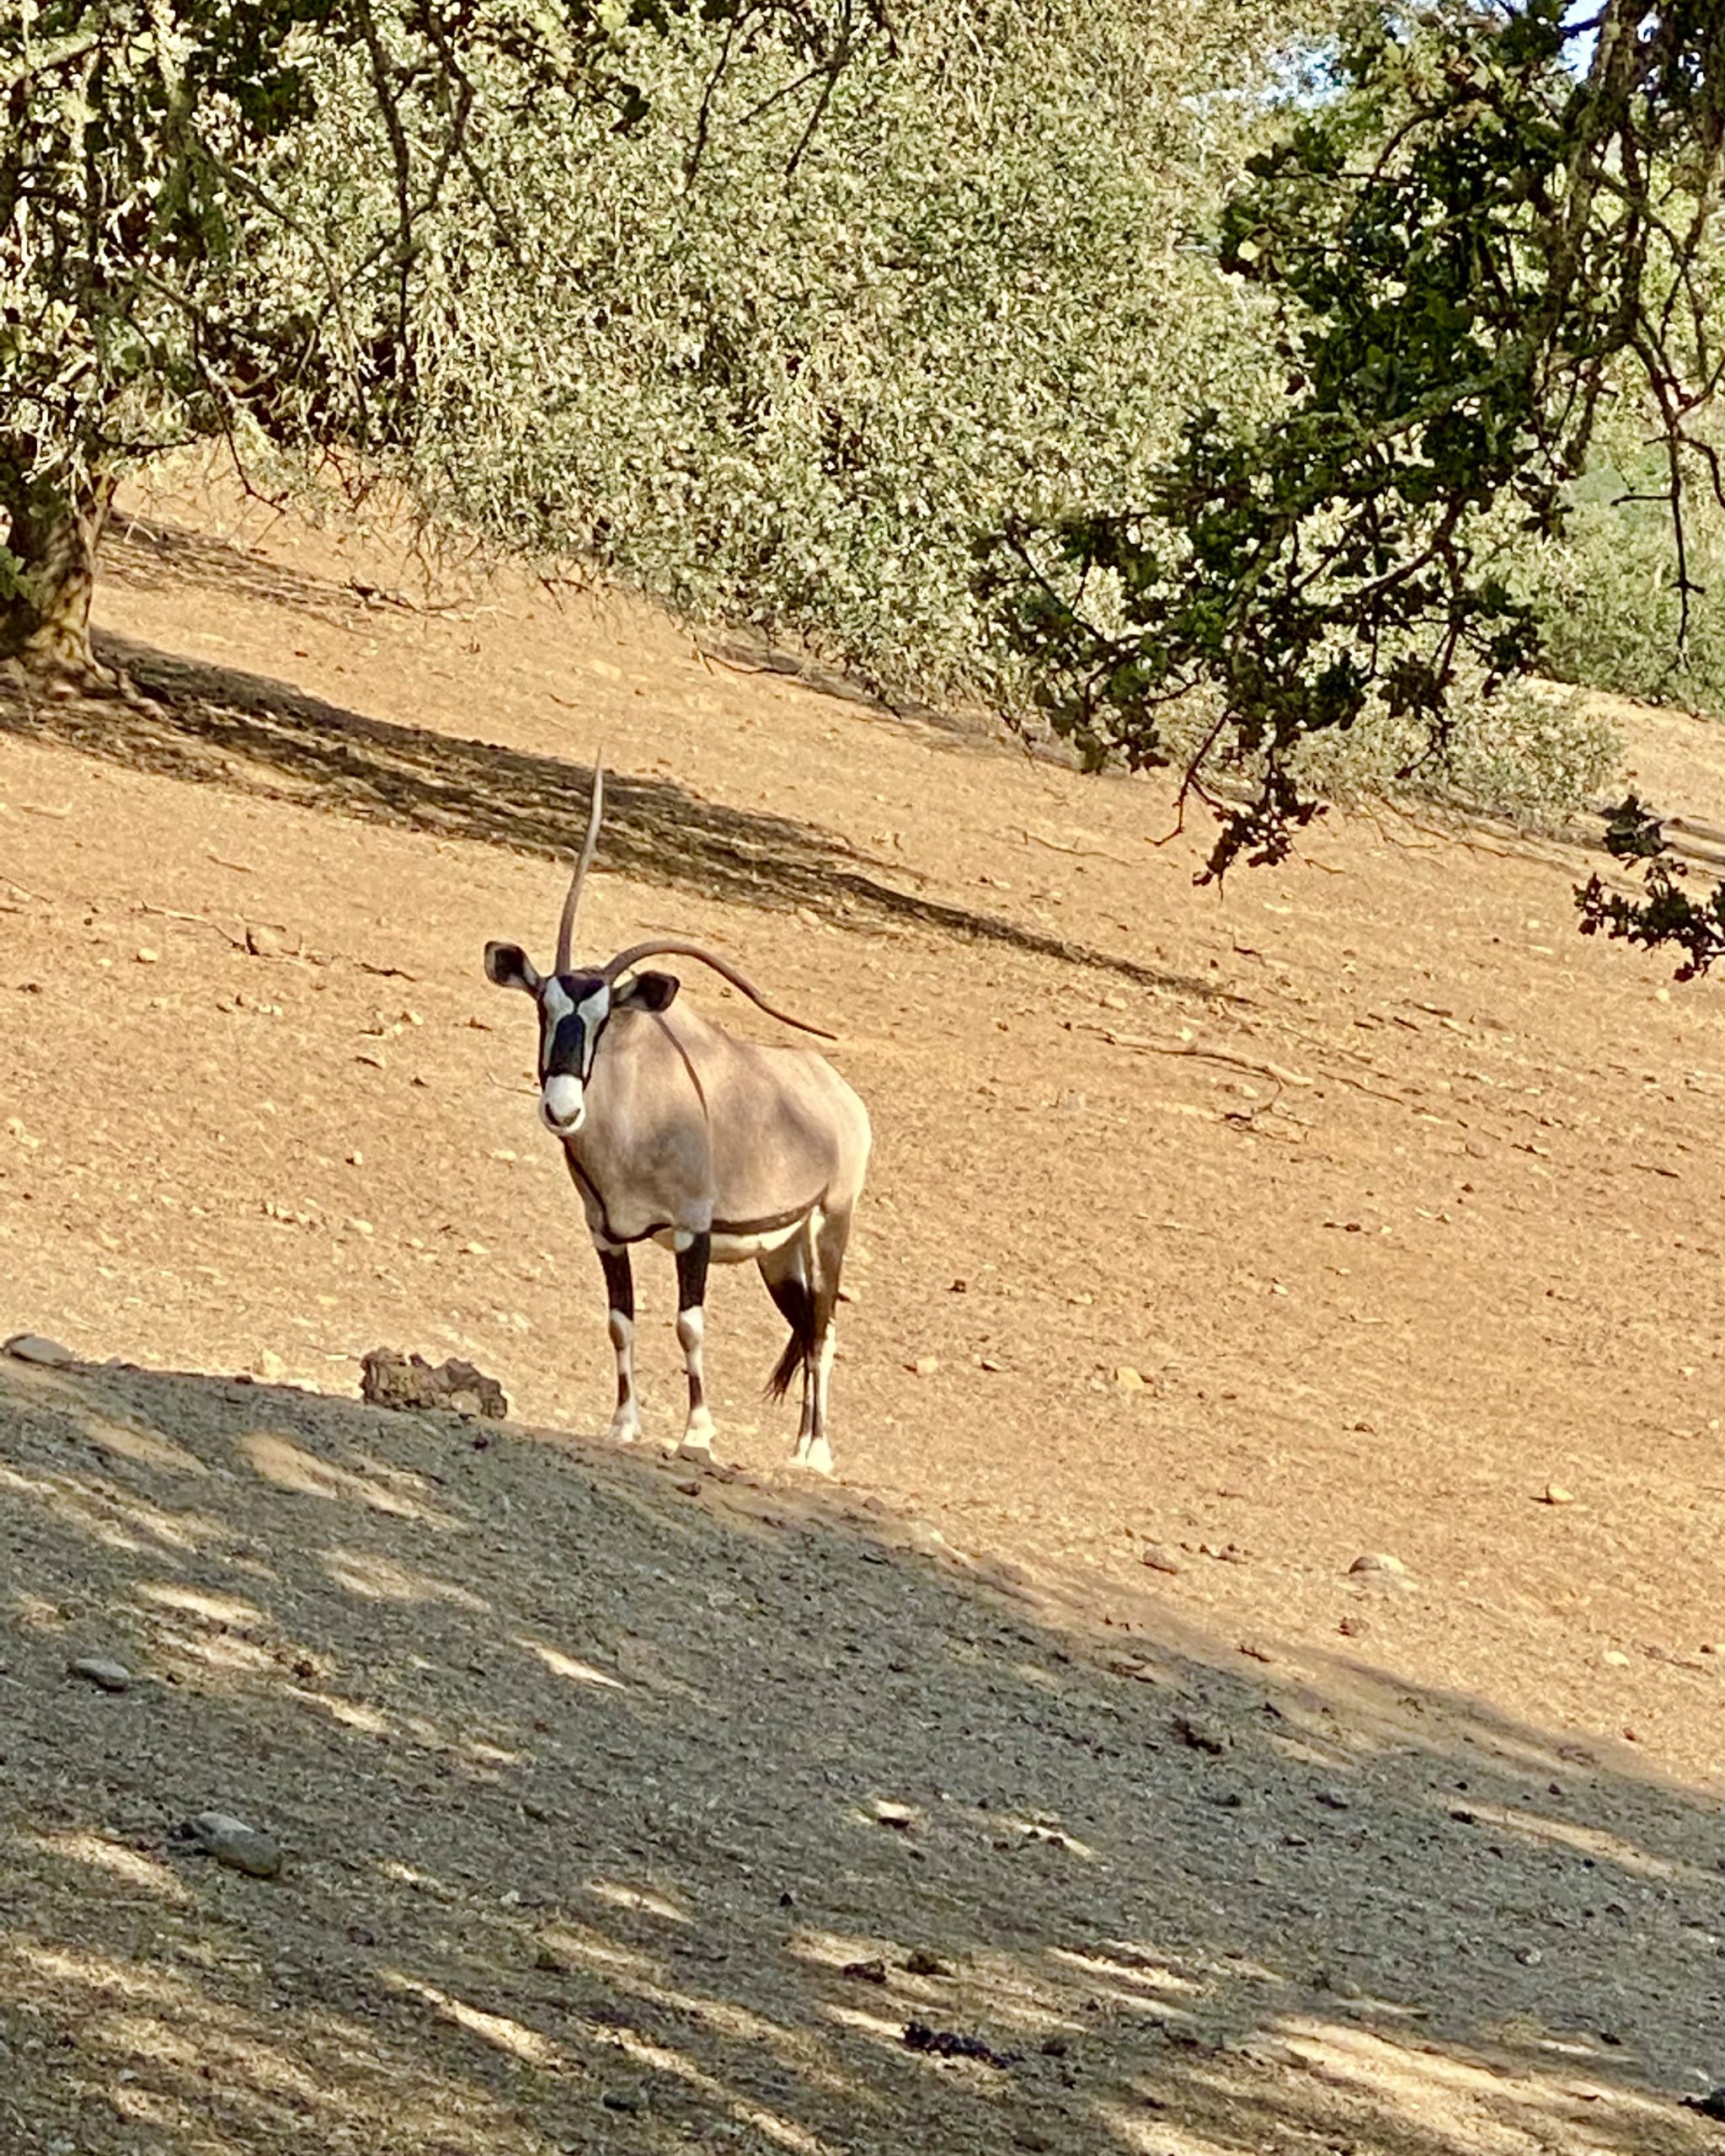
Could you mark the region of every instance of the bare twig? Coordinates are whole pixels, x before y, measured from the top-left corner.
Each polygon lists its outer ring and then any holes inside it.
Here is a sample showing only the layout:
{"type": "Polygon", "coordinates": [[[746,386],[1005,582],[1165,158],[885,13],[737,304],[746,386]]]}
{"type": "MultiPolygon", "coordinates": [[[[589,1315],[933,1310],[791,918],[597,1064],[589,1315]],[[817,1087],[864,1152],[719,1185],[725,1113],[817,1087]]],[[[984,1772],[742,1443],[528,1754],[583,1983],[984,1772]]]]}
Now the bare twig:
{"type": "Polygon", "coordinates": [[[1019,826],[1020,832],[1026,843],[1034,843],[1061,854],[1078,858],[1106,860],[1119,866],[1130,867],[1136,865],[1106,850],[1070,846],[1046,837],[1023,826],[1019,826]]]}
{"type": "Polygon", "coordinates": [[[1094,1034],[1112,1044],[1135,1051],[1212,1061],[1258,1075],[1276,1085],[1303,1088],[1312,1086],[1314,1079],[1277,1065],[1257,1062],[1223,1051],[1189,1043],[1163,1043],[1126,1033],[1085,1021],[1068,1021],[1066,1029],[1094,1034]]]}

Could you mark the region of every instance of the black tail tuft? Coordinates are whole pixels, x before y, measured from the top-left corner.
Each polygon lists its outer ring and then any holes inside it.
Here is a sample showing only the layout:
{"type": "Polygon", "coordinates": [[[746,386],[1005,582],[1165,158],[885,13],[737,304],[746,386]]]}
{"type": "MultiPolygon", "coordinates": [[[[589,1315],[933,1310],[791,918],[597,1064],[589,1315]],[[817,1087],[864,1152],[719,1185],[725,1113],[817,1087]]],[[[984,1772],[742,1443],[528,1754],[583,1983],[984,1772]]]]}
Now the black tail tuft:
{"type": "Polygon", "coordinates": [[[791,1336],[766,1384],[767,1396],[781,1401],[814,1352],[816,1339],[814,1299],[804,1283],[793,1279],[772,1283],[772,1298],[792,1326],[791,1336]]]}

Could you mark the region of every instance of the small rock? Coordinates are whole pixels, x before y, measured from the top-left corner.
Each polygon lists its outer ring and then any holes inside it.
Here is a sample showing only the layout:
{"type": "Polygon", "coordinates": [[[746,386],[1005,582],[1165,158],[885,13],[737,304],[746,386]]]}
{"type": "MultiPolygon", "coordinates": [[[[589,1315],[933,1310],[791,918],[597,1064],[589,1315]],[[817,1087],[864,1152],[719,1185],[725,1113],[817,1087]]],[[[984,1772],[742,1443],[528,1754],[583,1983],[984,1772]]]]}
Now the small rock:
{"type": "Polygon", "coordinates": [[[646,2098],[639,2091],[630,2089],[606,2089],[602,2093],[601,2102],[604,2107],[613,2111],[628,2114],[640,2114],[647,2109],[646,2098]]]}
{"type": "Polygon", "coordinates": [[[99,1657],[78,1657],[67,1661],[67,1668],[69,1674],[109,1693],[119,1694],[129,1690],[133,1682],[131,1673],[122,1664],[114,1660],[99,1657]]]}
{"type": "Polygon", "coordinates": [[[1562,1485],[1553,1483],[1546,1485],[1540,1501],[1551,1507],[1567,1506],[1576,1502],[1573,1493],[1562,1485]]]}
{"type": "Polygon", "coordinates": [[[280,954],[286,948],[286,940],[280,929],[259,923],[247,925],[245,939],[248,951],[254,955],[269,957],[280,954]]]}
{"type": "Polygon", "coordinates": [[[226,1867],[257,1879],[274,1879],[280,1874],[283,1853],[272,1838],[236,1817],[214,1810],[197,1815],[187,1822],[184,1830],[204,1851],[226,1867]]]}
{"type": "Polygon", "coordinates": [[[1121,1365],[1116,1367],[1112,1374],[1116,1388],[1124,1391],[1140,1391],[1145,1389],[1146,1381],[1141,1370],[1133,1366],[1121,1365]]]}
{"type": "Polygon", "coordinates": [[[888,1981],[888,1972],[884,1961],[878,1956],[849,1963],[841,1969],[841,1975],[849,1979],[884,1986],[888,1981]]]}
{"type": "Polygon", "coordinates": [[[1343,1617],[1339,1623],[1338,1630],[1343,1636],[1351,1637],[1364,1636],[1370,1630],[1370,1621],[1363,1616],[1351,1615],[1343,1617]]]}
{"type": "Polygon", "coordinates": [[[361,1396],[371,1404],[396,1410],[441,1409],[465,1415],[501,1420],[508,1416],[508,1401],[499,1383],[466,1362],[453,1358],[435,1368],[417,1354],[406,1356],[386,1348],[375,1348],[362,1358],[361,1396]]]}
{"type": "Polygon", "coordinates": [[[1188,1748],[1212,1756],[1220,1756],[1227,1748],[1227,1739],[1224,1734],[1183,1715],[1174,1716],[1171,1724],[1172,1733],[1188,1748]]]}
{"type": "Polygon", "coordinates": [[[1543,1960],[1542,1951],[1536,1946],[1529,1945],[1516,1949],[1514,1957],[1517,1962],[1524,1966],[1533,1967],[1538,1966],[1543,1960]]]}
{"type": "Polygon", "coordinates": [[[1632,1657],[1622,1651],[1614,1648],[1605,1650],[1601,1656],[1602,1662],[1607,1667],[1617,1668],[1632,1667],[1632,1657]]]}
{"type": "Polygon", "coordinates": [[[907,1364],[906,1368],[912,1374],[921,1377],[932,1376],[938,1371],[940,1365],[938,1357],[932,1355],[925,1355],[907,1364]]]}
{"type": "Polygon", "coordinates": [[[1338,1812],[1351,1809],[1351,1801],[1343,1792],[1326,1787],[1314,1792],[1316,1802],[1325,1808],[1338,1812]]]}
{"type": "Polygon", "coordinates": [[[1379,1552],[1366,1552],[1357,1556],[1348,1568],[1350,1574],[1386,1574],[1400,1577],[1406,1576],[1407,1568],[1404,1562],[1392,1555],[1379,1552]]]}
{"type": "Polygon", "coordinates": [[[1156,1544],[1146,1545],[1140,1553],[1140,1562],[1153,1571],[1170,1575],[1178,1575],[1183,1569],[1181,1561],[1176,1554],[1165,1545],[1156,1544]]]}
{"type": "Polygon", "coordinates": [[[259,1351],[254,1360],[254,1373],[266,1383],[280,1383],[286,1375],[286,1365],[283,1358],[274,1350],[266,1348],[259,1351]]]}
{"type": "Polygon", "coordinates": [[[910,2049],[942,2057],[970,2059],[1003,2069],[1019,2063],[1021,2054],[996,2051],[984,2040],[969,2033],[933,2029],[915,2020],[908,2024],[900,2040],[910,2049]]]}
{"type": "Polygon", "coordinates": [[[29,1364],[49,1368],[63,1368],[70,1366],[75,1359],[71,1351],[57,1342],[42,1336],[24,1333],[11,1337],[4,1342],[4,1352],[13,1358],[29,1364]]]}
{"type": "Polygon", "coordinates": [[[136,963],[143,964],[153,964],[158,963],[160,958],[160,953],[152,947],[144,947],[139,948],[135,954],[136,963]]]}
{"type": "Polygon", "coordinates": [[[948,1977],[951,1970],[937,1957],[923,1949],[916,1949],[908,1956],[904,1965],[906,1972],[913,1976],[927,1977],[948,1977]]]}
{"type": "Polygon", "coordinates": [[[874,1816],[878,1822],[901,1832],[907,1832],[915,1825],[917,1815],[914,1807],[898,1802],[882,1801],[877,1802],[874,1808],[874,1816]]]}

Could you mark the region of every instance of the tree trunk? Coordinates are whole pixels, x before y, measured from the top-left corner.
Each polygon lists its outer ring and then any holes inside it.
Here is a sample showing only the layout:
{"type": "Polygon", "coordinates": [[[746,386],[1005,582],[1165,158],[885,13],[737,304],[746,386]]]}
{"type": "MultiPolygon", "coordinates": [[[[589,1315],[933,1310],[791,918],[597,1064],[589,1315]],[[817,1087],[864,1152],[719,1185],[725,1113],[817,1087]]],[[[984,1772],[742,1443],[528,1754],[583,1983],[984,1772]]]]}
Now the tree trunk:
{"type": "Polygon", "coordinates": [[[90,638],[90,607],[94,586],[96,552],[115,494],[115,480],[104,476],[88,482],[73,499],[12,500],[5,547],[20,565],[15,590],[0,600],[0,664],[9,661],[29,685],[61,692],[112,692],[124,686],[120,676],[96,660],[90,638]]]}

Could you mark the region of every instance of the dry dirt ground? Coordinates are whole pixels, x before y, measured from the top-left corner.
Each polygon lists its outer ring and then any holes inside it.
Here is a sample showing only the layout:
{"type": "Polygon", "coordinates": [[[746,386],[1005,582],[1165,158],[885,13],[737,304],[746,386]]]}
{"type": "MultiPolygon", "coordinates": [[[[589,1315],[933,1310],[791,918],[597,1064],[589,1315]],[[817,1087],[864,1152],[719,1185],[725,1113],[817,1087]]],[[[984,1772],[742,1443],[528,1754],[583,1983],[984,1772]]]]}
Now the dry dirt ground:
{"type": "MultiPolygon", "coordinates": [[[[99,614],[112,648],[179,700],[150,709],[0,703],[0,1327],[59,1337],[72,1369],[0,1365],[0,2138],[3,2156],[550,2156],[554,2150],[1480,2156],[1705,2149],[1722,2132],[1680,2103],[1725,2079],[1720,1261],[1725,1026],[1717,990],[1573,932],[1579,849],[1384,818],[1327,820],[1298,867],[1194,891],[1202,834],[1161,847],[1167,798],[1150,782],[1097,782],[709,653],[643,607],[467,574],[426,594],[383,534],[326,531],[194,494],[140,501],[111,545],[99,614]],[[709,1474],[601,1445],[611,1386],[598,1272],[531,1094],[531,1016],[479,974],[488,936],[547,950],[598,743],[617,777],[583,938],[595,953],[662,929],[712,940],[790,1006],[833,1022],[878,1134],[836,1387],[837,1481],[811,1491],[782,1475],[791,1427],[758,1398],[781,1329],[751,1272],[715,1278],[708,1358],[726,1468],[709,1474]],[[509,1424],[377,1414],[352,1397],[373,1345],[470,1356],[510,1389],[509,1424]],[[282,1838],[284,1876],[254,1881],[195,1855],[176,1828],[214,1805],[282,1838]],[[109,1696],[65,1674],[81,1652],[120,1656],[138,1682],[109,1696]],[[989,2056],[942,2057],[905,2042],[911,2025],[980,2040],[989,2056]]],[[[1725,736],[1690,721],[1634,714],[1629,760],[1662,807],[1725,813],[1725,736]]],[[[668,1260],[642,1282],[650,1435],[675,1431],[668,1260]]],[[[684,992],[761,1038],[771,1025],[693,972],[684,992]]]]}

